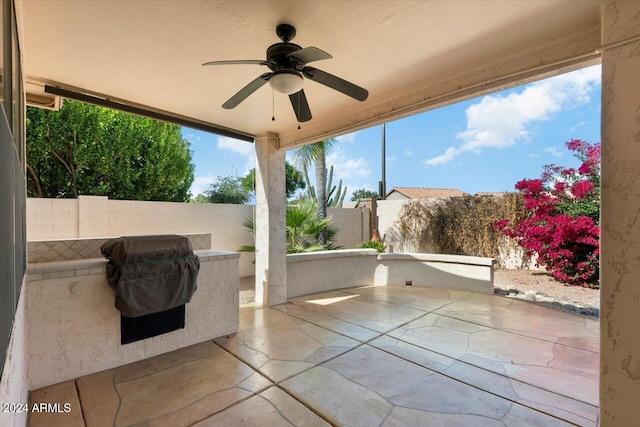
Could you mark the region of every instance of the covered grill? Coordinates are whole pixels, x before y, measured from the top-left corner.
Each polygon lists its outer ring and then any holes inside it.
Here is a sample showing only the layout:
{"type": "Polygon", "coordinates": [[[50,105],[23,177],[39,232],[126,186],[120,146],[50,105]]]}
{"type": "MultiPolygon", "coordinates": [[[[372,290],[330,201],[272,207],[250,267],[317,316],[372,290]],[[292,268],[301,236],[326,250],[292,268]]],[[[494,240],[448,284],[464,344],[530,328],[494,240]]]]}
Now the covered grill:
{"type": "Polygon", "coordinates": [[[110,240],[101,247],[102,255],[109,259],[106,268],[108,284],[116,291],[115,306],[121,313],[121,343],[125,344],[184,328],[185,324],[185,304],[190,301],[197,288],[197,277],[200,265],[198,257],[194,254],[189,239],[183,236],[171,235],[154,235],[122,237],[110,240]]]}
{"type": "Polygon", "coordinates": [[[115,290],[116,296],[115,305],[125,317],[138,317],[171,309],[189,302],[197,288],[197,277],[199,269],[199,259],[194,254],[188,237],[173,235],[154,235],[152,236],[136,236],[122,237],[108,241],[101,248],[101,252],[109,261],[106,267],[108,283],[115,290]]]}

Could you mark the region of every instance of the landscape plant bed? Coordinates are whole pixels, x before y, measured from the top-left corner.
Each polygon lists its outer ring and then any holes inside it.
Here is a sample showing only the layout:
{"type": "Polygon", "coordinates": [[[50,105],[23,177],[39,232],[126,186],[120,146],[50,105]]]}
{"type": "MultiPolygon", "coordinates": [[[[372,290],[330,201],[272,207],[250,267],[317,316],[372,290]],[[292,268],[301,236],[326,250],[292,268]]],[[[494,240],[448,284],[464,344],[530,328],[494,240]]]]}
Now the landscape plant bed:
{"type": "Polygon", "coordinates": [[[554,279],[551,275],[544,271],[528,270],[511,270],[497,269],[494,273],[494,294],[501,296],[517,299],[575,314],[593,317],[599,317],[600,291],[596,289],[566,285],[554,279]]]}

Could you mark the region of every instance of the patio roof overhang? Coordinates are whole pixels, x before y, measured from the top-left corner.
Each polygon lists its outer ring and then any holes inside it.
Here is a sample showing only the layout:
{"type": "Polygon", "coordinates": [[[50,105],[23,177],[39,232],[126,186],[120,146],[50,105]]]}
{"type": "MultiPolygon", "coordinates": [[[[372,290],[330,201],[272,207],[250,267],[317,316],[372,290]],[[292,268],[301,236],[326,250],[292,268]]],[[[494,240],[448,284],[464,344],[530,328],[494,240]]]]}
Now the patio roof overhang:
{"type": "Polygon", "coordinates": [[[315,3],[292,1],[192,1],[185,2],[31,1],[17,1],[28,95],[43,95],[45,84],[196,121],[252,137],[264,133],[279,135],[279,147],[289,147],[352,131],[469,97],[599,60],[600,34],[600,1],[543,0],[532,2],[476,1],[386,1],[382,2],[338,1],[315,3]],[[200,64],[211,60],[264,59],[266,47],[278,41],[274,28],[281,23],[291,23],[298,30],[294,42],[302,46],[316,46],[332,54],[334,59],[313,63],[319,68],[369,89],[369,98],[362,103],[309,80],[303,84],[314,118],[299,129],[287,95],[275,93],[274,108],[276,121],[272,121],[272,92],[268,84],[231,111],[220,106],[239,89],[265,71],[266,67],[247,65],[204,67],[200,64]]]}

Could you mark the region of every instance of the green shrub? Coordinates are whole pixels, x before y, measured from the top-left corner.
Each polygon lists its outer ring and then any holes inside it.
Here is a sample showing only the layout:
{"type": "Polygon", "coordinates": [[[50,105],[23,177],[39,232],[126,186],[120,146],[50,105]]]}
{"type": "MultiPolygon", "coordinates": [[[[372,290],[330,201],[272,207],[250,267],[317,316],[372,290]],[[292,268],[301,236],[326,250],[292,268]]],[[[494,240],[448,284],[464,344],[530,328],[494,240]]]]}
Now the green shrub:
{"type": "MultiPolygon", "coordinates": [[[[337,236],[339,229],[332,221],[332,216],[321,220],[316,216],[316,205],[313,203],[298,203],[296,204],[288,204],[286,213],[287,254],[342,249],[343,247],[336,244],[337,236]],[[318,244],[318,237],[322,229],[326,230],[326,244],[318,244]]],[[[253,217],[249,217],[244,220],[243,225],[251,234],[255,236],[255,225],[253,217]]],[[[255,244],[244,245],[237,250],[240,252],[255,252],[255,244]]]]}
{"type": "Polygon", "coordinates": [[[380,253],[383,253],[386,248],[386,245],[379,241],[373,241],[369,240],[371,241],[366,241],[361,243],[356,247],[366,249],[368,248],[375,249],[380,253]]]}

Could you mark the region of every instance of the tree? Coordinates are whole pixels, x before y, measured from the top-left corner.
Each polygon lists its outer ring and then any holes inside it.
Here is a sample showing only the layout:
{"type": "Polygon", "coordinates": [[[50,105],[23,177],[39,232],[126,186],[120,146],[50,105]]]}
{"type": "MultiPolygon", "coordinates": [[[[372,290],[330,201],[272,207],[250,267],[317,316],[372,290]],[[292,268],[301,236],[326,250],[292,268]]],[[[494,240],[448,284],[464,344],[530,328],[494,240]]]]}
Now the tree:
{"type": "MultiPolygon", "coordinates": [[[[298,190],[304,190],[306,187],[305,181],[303,180],[302,173],[294,166],[287,161],[286,164],[286,196],[288,200],[293,197],[298,190]]],[[[252,194],[254,192],[255,174],[255,167],[243,178],[243,187],[252,194]]]]}
{"type": "Polygon", "coordinates": [[[523,195],[526,208],[532,213],[528,219],[513,223],[507,219],[499,221],[494,225],[506,235],[514,239],[529,254],[537,254],[538,264],[544,266],[558,280],[572,285],[599,287],[599,249],[600,163],[600,144],[591,144],[578,140],[572,140],[567,143],[567,148],[575,153],[582,163],[579,169],[564,168],[553,165],[546,166],[540,179],[526,179],[519,182],[515,186],[523,195]]]}
{"type": "Polygon", "coordinates": [[[66,198],[81,195],[104,195],[114,199],[177,201],[188,201],[190,196],[189,189],[193,181],[194,168],[188,142],[182,138],[179,126],[169,124],[75,101],[65,101],[59,112],[29,107],[27,113],[27,190],[30,197],[66,198]]]}
{"type": "Polygon", "coordinates": [[[251,198],[250,193],[243,185],[243,179],[237,175],[232,174],[225,176],[218,176],[215,181],[203,194],[209,203],[234,204],[243,204],[248,202],[251,198]]]}
{"type": "Polygon", "coordinates": [[[378,199],[379,197],[378,193],[377,193],[373,191],[362,188],[357,190],[353,192],[351,199],[351,201],[359,201],[360,199],[367,198],[373,198],[378,199]]]}
{"type": "MultiPolygon", "coordinates": [[[[322,220],[327,217],[327,205],[326,182],[327,177],[326,158],[327,153],[336,145],[336,139],[327,139],[315,143],[306,145],[296,149],[295,154],[296,161],[305,171],[311,164],[315,164],[317,213],[318,218],[322,220]]],[[[319,244],[325,244],[327,240],[326,232],[322,231],[319,236],[319,244]]]]}
{"type": "Polygon", "coordinates": [[[210,203],[209,199],[204,195],[202,194],[198,194],[198,195],[190,199],[189,202],[192,203],[201,204],[210,203]]]}

